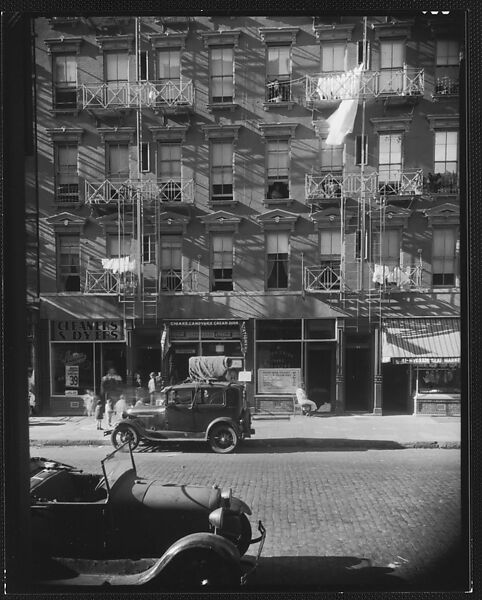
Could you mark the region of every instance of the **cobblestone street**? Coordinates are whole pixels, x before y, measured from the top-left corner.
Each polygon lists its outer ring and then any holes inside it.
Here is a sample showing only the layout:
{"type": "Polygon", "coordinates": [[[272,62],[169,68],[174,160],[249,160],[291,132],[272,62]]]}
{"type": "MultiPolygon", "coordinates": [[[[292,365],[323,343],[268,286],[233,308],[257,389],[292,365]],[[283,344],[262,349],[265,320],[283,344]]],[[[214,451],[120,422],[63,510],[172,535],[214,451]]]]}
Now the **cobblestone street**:
{"type": "MultiPolygon", "coordinates": [[[[285,452],[241,453],[223,456],[202,452],[135,452],[139,473],[172,483],[215,484],[232,488],[233,493],[249,504],[254,512],[250,521],[263,520],[268,532],[262,558],[257,572],[248,585],[252,589],[309,590],[390,589],[460,589],[460,569],[455,557],[461,525],[460,451],[422,449],[351,451],[300,451],[294,448],[285,452]]],[[[80,447],[60,448],[41,448],[44,455],[97,471],[105,449],[80,447]]]]}

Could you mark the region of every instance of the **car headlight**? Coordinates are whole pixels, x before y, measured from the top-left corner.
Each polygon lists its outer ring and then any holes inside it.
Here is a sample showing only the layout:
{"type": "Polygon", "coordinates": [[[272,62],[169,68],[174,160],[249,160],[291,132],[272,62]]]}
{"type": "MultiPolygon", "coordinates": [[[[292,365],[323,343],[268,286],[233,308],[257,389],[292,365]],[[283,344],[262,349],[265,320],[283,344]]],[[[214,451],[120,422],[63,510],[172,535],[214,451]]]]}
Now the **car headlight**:
{"type": "Polygon", "coordinates": [[[210,524],[214,527],[215,530],[222,529],[223,526],[225,509],[221,507],[216,509],[209,514],[209,520],[210,524]]]}
{"type": "Polygon", "coordinates": [[[221,506],[227,508],[229,508],[231,503],[232,493],[232,489],[227,489],[229,490],[222,490],[221,493],[221,506]]]}

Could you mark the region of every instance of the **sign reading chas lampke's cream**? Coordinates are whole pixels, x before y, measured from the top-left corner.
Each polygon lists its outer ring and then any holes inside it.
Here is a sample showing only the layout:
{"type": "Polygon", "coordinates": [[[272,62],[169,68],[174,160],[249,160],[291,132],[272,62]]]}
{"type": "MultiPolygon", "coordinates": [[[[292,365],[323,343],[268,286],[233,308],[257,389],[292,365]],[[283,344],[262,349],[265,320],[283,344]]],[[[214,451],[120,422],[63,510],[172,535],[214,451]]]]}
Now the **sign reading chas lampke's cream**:
{"type": "Polygon", "coordinates": [[[55,341],[122,341],[124,337],[123,325],[121,320],[62,320],[52,322],[51,339],[55,341]]]}

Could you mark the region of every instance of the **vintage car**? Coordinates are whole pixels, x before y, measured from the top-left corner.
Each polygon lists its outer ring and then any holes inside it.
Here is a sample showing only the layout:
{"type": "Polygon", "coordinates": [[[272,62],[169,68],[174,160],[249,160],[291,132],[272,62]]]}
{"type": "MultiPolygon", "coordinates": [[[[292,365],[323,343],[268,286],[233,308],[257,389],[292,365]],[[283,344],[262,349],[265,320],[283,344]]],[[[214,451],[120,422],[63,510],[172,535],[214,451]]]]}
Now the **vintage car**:
{"type": "Polygon", "coordinates": [[[125,588],[141,586],[149,590],[178,589],[196,589],[202,586],[235,588],[245,582],[259,560],[266,533],[260,520],[258,524],[260,535],[254,540],[248,515],[252,512],[243,501],[233,496],[230,490],[190,485],[164,484],[158,481],[139,477],[131,450],[128,455],[120,449],[112,452],[102,462],[102,474],[87,473],[68,465],[38,457],[31,459],[31,497],[32,555],[50,566],[37,570],[36,580],[40,586],[119,586],[125,588]],[[244,557],[250,545],[260,543],[255,557],[244,557]],[[140,571],[138,565],[141,560],[147,568],[140,571]]]}
{"type": "Polygon", "coordinates": [[[235,382],[209,381],[190,381],[190,382],[166,387],[161,391],[156,406],[140,405],[128,409],[112,431],[104,432],[111,435],[111,441],[116,448],[128,441],[135,449],[140,442],[157,443],[167,440],[204,439],[215,453],[226,453],[234,451],[240,441],[251,436],[255,432],[251,425],[251,414],[245,397],[243,385],[235,382]]]}

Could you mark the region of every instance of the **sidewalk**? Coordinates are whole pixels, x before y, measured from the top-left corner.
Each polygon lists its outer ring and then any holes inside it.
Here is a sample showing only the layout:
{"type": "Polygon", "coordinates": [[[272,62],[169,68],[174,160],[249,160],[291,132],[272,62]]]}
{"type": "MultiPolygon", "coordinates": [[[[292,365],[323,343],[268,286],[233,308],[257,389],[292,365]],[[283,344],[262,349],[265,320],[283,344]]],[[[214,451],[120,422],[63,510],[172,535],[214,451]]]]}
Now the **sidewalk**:
{"type": "MultiPolygon", "coordinates": [[[[364,415],[339,416],[321,415],[306,417],[300,415],[283,417],[253,417],[253,426],[256,432],[252,438],[246,441],[246,448],[265,447],[306,446],[329,448],[399,448],[403,447],[438,448],[459,448],[461,439],[461,423],[459,417],[438,417],[403,415],[389,416],[364,415]]],[[[96,430],[96,422],[93,417],[76,416],[34,417],[29,419],[30,442],[31,446],[111,445],[110,436],[104,436],[104,432],[96,430]]]]}

